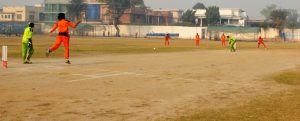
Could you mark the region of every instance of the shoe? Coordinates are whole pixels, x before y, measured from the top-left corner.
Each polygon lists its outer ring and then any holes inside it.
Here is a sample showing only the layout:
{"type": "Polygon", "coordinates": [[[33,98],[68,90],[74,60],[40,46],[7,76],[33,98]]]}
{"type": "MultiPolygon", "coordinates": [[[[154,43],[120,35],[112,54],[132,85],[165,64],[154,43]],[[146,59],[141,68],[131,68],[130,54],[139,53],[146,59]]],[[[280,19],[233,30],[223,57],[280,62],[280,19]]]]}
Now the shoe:
{"type": "Polygon", "coordinates": [[[68,60],[66,60],[65,62],[66,64],[70,64],[72,63],[68,60]]]}
{"type": "Polygon", "coordinates": [[[29,61],[25,61],[25,62],[22,63],[24,64],[31,64],[33,63],[29,61]]]}
{"type": "Polygon", "coordinates": [[[51,51],[49,50],[51,49],[47,49],[46,52],[46,57],[49,57],[51,51]]]}

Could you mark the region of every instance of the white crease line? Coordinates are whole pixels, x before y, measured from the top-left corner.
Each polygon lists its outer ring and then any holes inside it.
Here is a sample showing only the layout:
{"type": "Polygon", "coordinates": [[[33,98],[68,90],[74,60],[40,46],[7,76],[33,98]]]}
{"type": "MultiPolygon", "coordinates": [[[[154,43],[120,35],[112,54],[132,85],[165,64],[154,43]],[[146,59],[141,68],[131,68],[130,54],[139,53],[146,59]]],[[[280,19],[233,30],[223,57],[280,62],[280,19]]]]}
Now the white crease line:
{"type": "Polygon", "coordinates": [[[94,76],[87,78],[75,80],[67,81],[70,82],[75,82],[87,80],[99,78],[109,77],[116,76],[125,75],[129,75],[132,73],[125,72],[121,72],[123,73],[118,73],[105,75],[99,76],[94,76]]]}
{"type": "Polygon", "coordinates": [[[92,78],[97,77],[99,76],[92,75],[80,74],[71,74],[74,76],[80,76],[89,77],[92,78]]]}
{"type": "Polygon", "coordinates": [[[26,68],[26,66],[15,68],[7,68],[10,69],[12,71],[24,71],[38,68],[41,69],[45,68],[50,69],[60,69],[64,67],[52,66],[37,66],[33,65],[35,66],[27,66],[26,68]]]}
{"type": "MultiPolygon", "coordinates": [[[[115,76],[126,75],[131,75],[147,77],[158,77],[167,79],[176,80],[193,81],[198,81],[210,83],[220,84],[235,85],[239,85],[246,86],[247,84],[232,83],[226,82],[213,81],[203,80],[191,79],[185,78],[181,78],[165,77],[157,75],[145,74],[140,74],[132,72],[127,72],[113,71],[118,73],[112,74],[101,75],[99,74],[93,75],[77,74],[73,74],[71,75],[76,75],[89,77],[89,78],[74,80],[68,81],[71,82],[75,82],[80,81],[93,79],[100,78],[115,76]]],[[[110,72],[108,73],[112,73],[114,72],[110,72]]]]}
{"type": "Polygon", "coordinates": [[[205,80],[200,80],[194,79],[180,78],[169,77],[165,77],[157,75],[143,74],[132,73],[135,74],[137,76],[141,76],[154,77],[158,77],[170,79],[179,80],[192,81],[207,81],[205,80]]]}
{"type": "Polygon", "coordinates": [[[126,72],[115,71],[112,71],[108,72],[104,72],[100,74],[73,74],[71,75],[78,76],[90,77],[94,78],[92,77],[99,77],[100,76],[113,74],[118,73],[124,73],[126,72]]]}
{"type": "MultiPolygon", "coordinates": [[[[66,67],[58,66],[45,66],[43,67],[50,68],[58,68],[56,69],[60,68],[64,68],[66,67]]],[[[38,68],[40,67],[38,66],[37,66],[38,68]]]]}
{"type": "Polygon", "coordinates": [[[182,78],[167,77],[165,77],[157,75],[152,75],[148,74],[150,75],[146,74],[134,74],[137,76],[141,76],[154,77],[158,77],[168,79],[178,80],[191,81],[196,81],[200,82],[198,81],[210,83],[220,84],[235,85],[247,86],[248,84],[233,83],[219,81],[215,81],[201,80],[194,79],[182,78]]]}

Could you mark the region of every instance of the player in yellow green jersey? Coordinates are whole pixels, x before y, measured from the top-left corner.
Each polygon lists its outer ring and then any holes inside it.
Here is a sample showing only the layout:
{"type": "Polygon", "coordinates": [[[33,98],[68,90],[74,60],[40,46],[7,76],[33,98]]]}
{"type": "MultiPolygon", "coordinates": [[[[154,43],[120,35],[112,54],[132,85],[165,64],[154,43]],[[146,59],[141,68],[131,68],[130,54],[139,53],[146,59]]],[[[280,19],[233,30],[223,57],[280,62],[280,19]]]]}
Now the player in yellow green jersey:
{"type": "Polygon", "coordinates": [[[22,58],[23,64],[31,64],[32,62],[31,63],[30,59],[32,56],[34,51],[32,41],[32,37],[33,33],[34,23],[30,22],[26,28],[25,28],[23,37],[22,42],[22,58]]]}

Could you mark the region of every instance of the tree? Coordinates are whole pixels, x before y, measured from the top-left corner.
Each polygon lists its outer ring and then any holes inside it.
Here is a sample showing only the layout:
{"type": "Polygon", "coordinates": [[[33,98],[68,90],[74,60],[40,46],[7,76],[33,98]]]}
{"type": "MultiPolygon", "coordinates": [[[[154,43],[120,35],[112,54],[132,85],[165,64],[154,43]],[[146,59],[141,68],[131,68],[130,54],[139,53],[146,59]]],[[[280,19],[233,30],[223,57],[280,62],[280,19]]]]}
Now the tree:
{"type": "Polygon", "coordinates": [[[281,34],[284,28],[286,23],[287,23],[287,19],[288,13],[286,10],[278,9],[273,11],[272,11],[270,15],[270,19],[276,24],[276,28],[278,28],[279,32],[279,34],[281,34]]]}
{"type": "Polygon", "coordinates": [[[71,0],[69,5],[67,5],[67,14],[72,21],[76,21],[80,19],[81,19],[81,13],[86,10],[86,6],[87,5],[83,4],[83,0],[71,0]]]}
{"type": "Polygon", "coordinates": [[[288,26],[291,27],[295,27],[293,25],[297,25],[297,21],[299,16],[298,15],[297,11],[291,11],[289,12],[288,13],[288,17],[287,15],[288,19],[287,17],[288,21],[288,24],[292,24],[292,26],[288,26]]]}
{"type": "Polygon", "coordinates": [[[188,9],[189,10],[187,10],[183,13],[182,20],[183,22],[187,24],[192,24],[190,25],[195,24],[195,17],[196,19],[195,14],[196,11],[188,9]]]}
{"type": "Polygon", "coordinates": [[[130,2],[132,6],[136,7],[137,6],[141,7],[145,7],[144,1],[142,0],[129,0],[132,2],[130,2]]]}
{"type": "Polygon", "coordinates": [[[270,4],[272,5],[266,6],[267,7],[260,11],[260,13],[267,19],[265,20],[270,20],[272,11],[276,10],[277,6],[274,4],[270,4]]]}
{"type": "Polygon", "coordinates": [[[206,11],[205,16],[206,14],[207,23],[210,25],[215,25],[219,24],[220,18],[219,7],[215,6],[211,6],[207,8],[206,11]]]}
{"type": "Polygon", "coordinates": [[[205,5],[203,3],[197,2],[199,3],[196,3],[193,7],[194,10],[199,9],[206,9],[205,5]]]}
{"type": "Polygon", "coordinates": [[[288,19],[287,17],[288,21],[287,19],[288,23],[287,21],[287,27],[291,29],[292,29],[292,39],[294,39],[294,30],[298,27],[298,23],[297,18],[298,20],[298,15],[297,11],[289,11],[288,14],[288,19]]]}
{"type": "Polygon", "coordinates": [[[134,7],[138,5],[143,6],[145,6],[143,0],[100,0],[106,2],[108,5],[109,10],[108,11],[108,15],[110,15],[112,17],[114,25],[116,29],[116,36],[119,37],[120,37],[120,30],[118,26],[119,25],[119,21],[120,17],[124,14],[125,10],[130,9],[132,7],[134,7]]]}
{"type": "Polygon", "coordinates": [[[260,24],[260,26],[264,31],[264,38],[266,38],[266,32],[269,28],[270,27],[268,22],[265,20],[264,22],[260,24]]]}

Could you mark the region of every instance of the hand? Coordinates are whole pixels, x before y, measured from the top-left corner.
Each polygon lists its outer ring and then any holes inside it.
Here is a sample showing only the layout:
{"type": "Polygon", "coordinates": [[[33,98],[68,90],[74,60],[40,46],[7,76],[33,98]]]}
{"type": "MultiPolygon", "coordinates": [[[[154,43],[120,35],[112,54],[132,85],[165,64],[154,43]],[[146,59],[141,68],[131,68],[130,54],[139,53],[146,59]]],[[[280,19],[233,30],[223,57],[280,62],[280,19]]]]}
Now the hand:
{"type": "Polygon", "coordinates": [[[28,44],[29,47],[32,47],[32,43],[30,41],[28,44]]]}
{"type": "Polygon", "coordinates": [[[52,36],[53,35],[51,31],[49,34],[49,36],[52,36]]]}
{"type": "Polygon", "coordinates": [[[80,20],[76,22],[75,26],[76,26],[83,21],[81,20],[80,20]]]}

